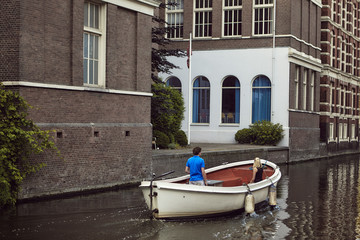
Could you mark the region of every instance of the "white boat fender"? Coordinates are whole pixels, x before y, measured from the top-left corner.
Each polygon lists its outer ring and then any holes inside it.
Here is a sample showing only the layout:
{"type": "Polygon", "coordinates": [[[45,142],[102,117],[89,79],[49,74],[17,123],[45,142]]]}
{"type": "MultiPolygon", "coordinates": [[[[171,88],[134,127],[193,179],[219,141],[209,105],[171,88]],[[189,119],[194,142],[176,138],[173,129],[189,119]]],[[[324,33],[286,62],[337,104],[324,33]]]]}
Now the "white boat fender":
{"type": "Polygon", "coordinates": [[[249,214],[253,213],[255,210],[255,200],[253,195],[254,194],[248,193],[245,198],[245,212],[249,214]]]}
{"type": "Polygon", "coordinates": [[[277,205],[276,198],[277,198],[276,187],[273,183],[270,187],[269,192],[269,205],[273,207],[277,205]]]}

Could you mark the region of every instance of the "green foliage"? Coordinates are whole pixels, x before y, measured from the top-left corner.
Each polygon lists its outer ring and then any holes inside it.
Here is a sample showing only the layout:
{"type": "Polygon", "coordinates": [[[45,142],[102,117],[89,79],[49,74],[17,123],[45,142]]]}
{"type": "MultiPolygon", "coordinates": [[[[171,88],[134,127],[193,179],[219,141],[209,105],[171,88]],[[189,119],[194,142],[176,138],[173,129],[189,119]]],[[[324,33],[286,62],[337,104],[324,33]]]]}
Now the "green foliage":
{"type": "Polygon", "coordinates": [[[160,131],[156,130],[153,131],[153,136],[156,137],[156,143],[157,147],[158,147],[162,149],[164,149],[168,148],[168,147],[170,143],[169,137],[164,133],[160,131]]]}
{"type": "Polygon", "coordinates": [[[174,136],[176,132],[180,129],[181,125],[181,121],[183,120],[185,107],[184,106],[184,102],[180,92],[170,87],[165,86],[165,84],[161,83],[153,83],[152,86],[152,90],[153,96],[151,102],[151,121],[153,125],[153,130],[161,131],[171,138],[172,142],[174,141],[174,136]]]}
{"type": "Polygon", "coordinates": [[[41,153],[46,149],[56,149],[55,145],[50,136],[50,131],[43,131],[33,123],[33,121],[27,118],[28,114],[27,112],[30,107],[22,97],[17,93],[4,89],[3,85],[0,82],[0,207],[6,205],[12,205],[16,203],[17,195],[20,189],[21,184],[27,175],[36,171],[45,166],[43,163],[31,163],[30,156],[41,153]]]}
{"type": "Polygon", "coordinates": [[[257,145],[276,145],[284,137],[282,125],[278,123],[276,124],[271,123],[273,122],[267,121],[258,121],[253,124],[249,126],[252,131],[254,136],[254,141],[253,143],[257,145]]]}
{"type": "Polygon", "coordinates": [[[235,135],[235,140],[240,143],[249,143],[257,145],[275,145],[281,141],[281,140],[284,136],[284,131],[281,124],[277,123],[278,124],[273,124],[272,122],[268,121],[259,121],[249,126],[251,128],[247,128],[239,130],[235,135]]]}
{"type": "Polygon", "coordinates": [[[188,145],[188,141],[187,136],[184,131],[180,130],[179,130],[175,133],[174,138],[175,136],[175,142],[179,144],[179,145],[183,147],[188,145]]]}
{"type": "Polygon", "coordinates": [[[245,129],[238,130],[236,134],[235,135],[235,139],[238,143],[243,144],[250,144],[252,141],[254,137],[251,129],[247,128],[243,128],[245,129]]]}
{"type": "Polygon", "coordinates": [[[176,149],[176,144],[174,143],[170,143],[168,146],[169,149],[176,149]]]}
{"type": "MultiPolygon", "coordinates": [[[[151,74],[152,80],[156,83],[161,83],[161,79],[156,75],[160,72],[170,74],[172,69],[178,69],[179,67],[167,60],[169,56],[181,57],[185,57],[186,53],[182,50],[178,49],[169,49],[169,43],[173,42],[166,37],[166,33],[168,33],[171,29],[171,27],[166,27],[166,23],[164,19],[158,16],[154,16],[152,19],[153,23],[152,32],[152,40],[153,46],[151,54],[152,54],[152,62],[151,66],[152,72],[152,76],[151,74]]],[[[163,10],[170,6],[175,6],[178,4],[174,2],[170,2],[166,3],[160,3],[159,9],[163,10]]],[[[163,11],[159,11],[160,13],[163,11]]]]}

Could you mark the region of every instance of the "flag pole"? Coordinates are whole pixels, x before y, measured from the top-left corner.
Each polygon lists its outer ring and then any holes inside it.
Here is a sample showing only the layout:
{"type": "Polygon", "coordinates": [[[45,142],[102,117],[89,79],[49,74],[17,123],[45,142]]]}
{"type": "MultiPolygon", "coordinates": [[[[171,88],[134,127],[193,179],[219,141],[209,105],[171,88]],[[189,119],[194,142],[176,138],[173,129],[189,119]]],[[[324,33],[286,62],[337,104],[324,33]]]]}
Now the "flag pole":
{"type": "Polygon", "coordinates": [[[191,68],[192,63],[191,59],[192,51],[192,33],[190,33],[189,41],[188,58],[189,77],[188,88],[188,145],[189,145],[191,141],[190,142],[191,137],[191,133],[190,129],[191,121],[192,113],[191,115],[192,109],[192,97],[191,91],[192,87],[191,68]]]}

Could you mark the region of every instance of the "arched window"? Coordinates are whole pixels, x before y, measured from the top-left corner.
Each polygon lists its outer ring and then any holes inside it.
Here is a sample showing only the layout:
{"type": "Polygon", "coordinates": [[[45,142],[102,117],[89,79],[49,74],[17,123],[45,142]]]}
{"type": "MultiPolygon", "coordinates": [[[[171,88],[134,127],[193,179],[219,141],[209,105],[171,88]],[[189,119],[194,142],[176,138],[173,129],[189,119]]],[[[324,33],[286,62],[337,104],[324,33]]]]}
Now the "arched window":
{"type": "Polygon", "coordinates": [[[269,79],[265,76],[261,75],[256,78],[253,82],[252,87],[252,123],[256,123],[254,122],[259,121],[265,120],[270,121],[271,119],[271,83],[269,79]]]}
{"type": "Polygon", "coordinates": [[[176,89],[181,92],[181,82],[178,78],[173,76],[173,77],[168,78],[166,82],[166,86],[169,86],[175,89],[176,89]]]}
{"type": "Polygon", "coordinates": [[[239,81],[236,77],[232,76],[228,76],[223,82],[222,87],[222,123],[239,123],[240,101],[240,85],[239,81]]]}
{"type": "Polygon", "coordinates": [[[210,101],[210,84],[207,78],[203,76],[198,76],[200,77],[197,77],[193,84],[193,123],[209,123],[210,101]]]}

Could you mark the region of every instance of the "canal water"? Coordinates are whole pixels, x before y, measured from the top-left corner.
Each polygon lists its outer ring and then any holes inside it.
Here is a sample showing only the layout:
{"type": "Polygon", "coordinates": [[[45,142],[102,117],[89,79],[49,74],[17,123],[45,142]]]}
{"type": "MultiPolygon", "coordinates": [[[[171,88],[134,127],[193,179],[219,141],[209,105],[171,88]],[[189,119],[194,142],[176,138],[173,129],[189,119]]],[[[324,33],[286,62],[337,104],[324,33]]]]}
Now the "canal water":
{"type": "Polygon", "coordinates": [[[360,194],[359,155],[328,160],[315,161],[281,166],[282,178],[278,185],[277,192],[278,196],[277,201],[278,205],[276,209],[271,209],[265,205],[256,211],[256,215],[248,216],[244,213],[208,219],[202,219],[187,221],[170,221],[150,220],[149,215],[142,194],[138,188],[134,188],[90,195],[73,197],[65,199],[19,204],[16,208],[0,213],[0,239],[5,240],[9,239],[60,240],[107,240],[128,239],[161,240],[182,239],[186,240],[197,239],[330,239],[360,239],[360,194]]]}

